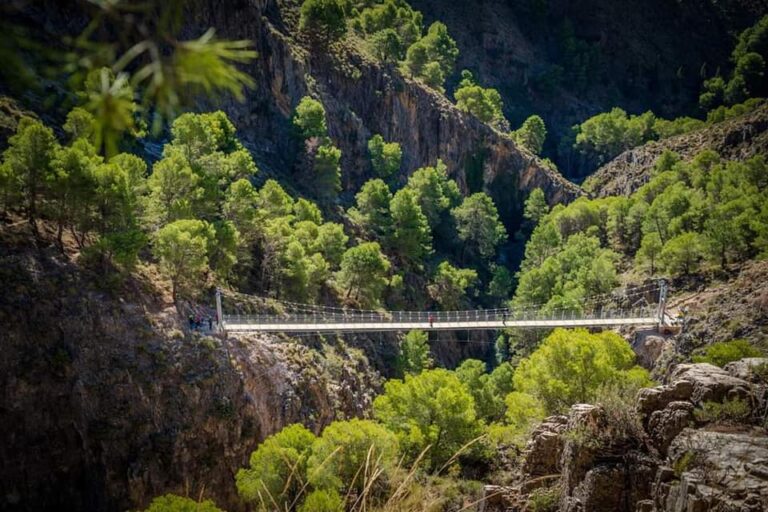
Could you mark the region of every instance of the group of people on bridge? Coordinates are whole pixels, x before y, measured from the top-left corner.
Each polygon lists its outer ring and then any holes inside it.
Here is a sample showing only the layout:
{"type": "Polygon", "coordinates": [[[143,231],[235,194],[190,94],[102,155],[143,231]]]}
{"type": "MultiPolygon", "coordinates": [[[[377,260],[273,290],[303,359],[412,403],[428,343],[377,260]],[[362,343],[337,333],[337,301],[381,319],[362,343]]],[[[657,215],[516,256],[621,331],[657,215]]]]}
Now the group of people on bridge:
{"type": "MultiPolygon", "coordinates": [[[[205,327],[209,331],[213,331],[214,322],[214,318],[210,315],[204,318],[200,313],[194,314],[190,313],[188,317],[189,330],[206,330],[205,327]]],[[[216,319],[217,324],[218,319],[216,319]]]]}

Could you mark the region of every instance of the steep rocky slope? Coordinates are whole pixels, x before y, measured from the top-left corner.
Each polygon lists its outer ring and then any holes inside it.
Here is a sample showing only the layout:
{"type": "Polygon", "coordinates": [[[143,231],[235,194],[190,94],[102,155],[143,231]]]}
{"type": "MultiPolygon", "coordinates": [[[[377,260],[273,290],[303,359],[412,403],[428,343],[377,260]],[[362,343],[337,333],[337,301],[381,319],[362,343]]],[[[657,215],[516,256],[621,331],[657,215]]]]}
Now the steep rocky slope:
{"type": "MultiPolygon", "coordinates": [[[[533,433],[523,456],[523,475],[517,485],[501,489],[501,497],[487,512],[525,510],[526,497],[539,488],[560,488],[559,511],[689,512],[696,510],[721,510],[762,511],[768,507],[768,433],[762,424],[768,405],[768,391],[765,370],[768,366],[768,359],[747,359],[728,365],[724,370],[708,364],[681,364],[670,374],[665,385],[641,390],[636,405],[639,423],[632,419],[631,412],[612,404],[598,405],[576,404],[565,415],[547,418],[533,433]],[[720,403],[737,399],[744,401],[749,410],[749,418],[715,420],[694,413],[706,403],[720,403]]],[[[499,493],[499,487],[489,487],[486,494],[499,493]]]]}
{"type": "Polygon", "coordinates": [[[701,151],[708,149],[715,151],[725,160],[744,160],[756,155],[768,155],[768,103],[745,115],[686,134],[648,143],[642,146],[626,151],[599,169],[585,182],[584,187],[592,192],[598,197],[613,195],[628,195],[649,181],[653,167],[658,157],[666,150],[671,150],[681,155],[683,159],[689,160],[701,151]]]}
{"type": "Polygon", "coordinates": [[[264,338],[219,339],[186,332],[164,293],[156,288],[157,276],[147,267],[121,283],[106,283],[51,247],[34,247],[25,225],[3,226],[0,232],[0,279],[5,291],[0,296],[0,433],[0,510],[121,510],[145,506],[153,496],[167,492],[210,497],[229,510],[239,509],[233,477],[259,442],[288,424],[299,421],[318,431],[335,418],[362,415],[381,381],[360,352],[340,346],[311,350],[303,345],[264,338]]]}
{"type": "MultiPolygon", "coordinates": [[[[577,2],[561,0],[508,2],[504,0],[473,0],[458,2],[435,0],[412,0],[412,5],[423,12],[428,22],[439,20],[445,22],[460,48],[458,69],[469,68],[482,82],[498,89],[504,99],[506,115],[516,127],[530,114],[541,114],[550,130],[546,150],[550,156],[555,154],[559,140],[572,126],[597,113],[619,106],[635,114],[649,109],[665,117],[698,113],[696,106],[703,72],[710,76],[717,69],[726,70],[734,36],[768,10],[766,3],[747,0],[729,0],[725,2],[652,0],[644,2],[593,0],[577,2]]],[[[582,175],[594,169],[580,167],[577,158],[566,159],[562,150],[557,163],[567,175],[582,175]]]]}

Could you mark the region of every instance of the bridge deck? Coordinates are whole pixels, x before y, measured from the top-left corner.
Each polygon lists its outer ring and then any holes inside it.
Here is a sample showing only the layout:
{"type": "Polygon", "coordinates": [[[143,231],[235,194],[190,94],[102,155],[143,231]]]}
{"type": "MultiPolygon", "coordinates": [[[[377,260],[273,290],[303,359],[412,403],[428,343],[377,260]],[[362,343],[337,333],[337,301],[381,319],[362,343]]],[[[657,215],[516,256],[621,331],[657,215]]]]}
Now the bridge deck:
{"type": "Polygon", "coordinates": [[[656,325],[659,321],[658,317],[633,317],[629,318],[578,318],[557,320],[553,319],[509,320],[505,322],[501,320],[461,321],[434,321],[431,326],[428,321],[398,322],[365,322],[261,323],[237,323],[225,321],[224,328],[227,332],[370,332],[424,330],[497,330],[507,328],[533,328],[614,327],[628,325],[656,325]]]}

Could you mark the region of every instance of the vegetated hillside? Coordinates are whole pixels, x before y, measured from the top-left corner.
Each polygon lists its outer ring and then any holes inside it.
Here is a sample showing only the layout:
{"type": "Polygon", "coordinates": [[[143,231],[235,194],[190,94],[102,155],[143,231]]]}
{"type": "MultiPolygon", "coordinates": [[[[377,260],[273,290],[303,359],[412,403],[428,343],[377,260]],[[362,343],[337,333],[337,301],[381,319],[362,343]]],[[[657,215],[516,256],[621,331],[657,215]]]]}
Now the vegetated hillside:
{"type": "Polygon", "coordinates": [[[317,432],[336,418],[356,416],[367,410],[381,379],[360,352],[341,345],[317,345],[316,349],[270,337],[230,338],[226,340],[188,332],[170,302],[164,283],[152,266],[144,266],[121,282],[90,271],[46,242],[34,243],[25,221],[0,227],[0,277],[5,291],[0,296],[0,320],[3,326],[0,362],[0,429],[3,441],[0,446],[0,509],[17,511],[58,510],[123,510],[145,507],[154,496],[168,492],[211,497],[228,510],[238,510],[242,506],[235,492],[234,473],[247,462],[249,454],[264,438],[290,423],[301,422],[317,432]]]}
{"type": "Polygon", "coordinates": [[[705,149],[714,150],[726,160],[742,161],[757,155],[768,155],[768,103],[742,116],[709,126],[690,133],[647,143],[638,147],[624,152],[599,169],[584,182],[584,188],[598,197],[605,197],[613,195],[630,195],[650,180],[652,170],[658,158],[664,151],[669,150],[678,154],[685,160],[689,160],[705,149]]]}
{"type": "Polygon", "coordinates": [[[504,111],[514,127],[518,125],[530,114],[540,114],[550,130],[544,154],[553,157],[567,176],[581,176],[593,170],[587,167],[582,168],[578,160],[564,158],[573,149],[557,146],[572,126],[595,114],[619,106],[634,114],[649,110],[668,118],[698,113],[697,102],[703,77],[713,76],[719,68],[724,73],[732,67],[729,56],[736,35],[768,11],[765,2],[733,0],[727,2],[654,0],[649,2],[594,0],[579,2],[556,0],[513,2],[498,0],[447,2],[436,0],[413,0],[412,5],[423,12],[427,21],[440,20],[447,24],[460,49],[457,69],[467,68],[476,73],[481,83],[499,89],[504,101],[504,111]]]}

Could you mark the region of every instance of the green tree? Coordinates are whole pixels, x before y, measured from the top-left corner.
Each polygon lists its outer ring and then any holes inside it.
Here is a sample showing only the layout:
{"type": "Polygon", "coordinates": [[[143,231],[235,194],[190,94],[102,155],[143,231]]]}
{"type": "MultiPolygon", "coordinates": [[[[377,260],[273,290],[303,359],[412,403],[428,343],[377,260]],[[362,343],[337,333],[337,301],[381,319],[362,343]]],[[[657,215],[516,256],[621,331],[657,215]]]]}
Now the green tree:
{"type": "Polygon", "coordinates": [[[261,214],[268,219],[274,219],[291,216],[293,212],[293,201],[290,195],[282,188],[278,182],[270,179],[265,182],[258,194],[257,206],[261,214]]]}
{"type": "Polygon", "coordinates": [[[316,248],[328,262],[330,264],[335,267],[339,266],[346,248],[349,238],[345,233],[342,225],[335,223],[324,223],[318,227],[316,244],[316,248]]]}
{"type": "Polygon", "coordinates": [[[383,178],[389,177],[400,169],[402,158],[402,151],[399,143],[394,142],[386,143],[381,135],[375,134],[368,142],[368,149],[371,159],[372,166],[377,175],[383,178]]]}
{"type": "Polygon", "coordinates": [[[549,206],[543,191],[541,188],[535,188],[529,195],[524,204],[524,217],[537,225],[543,217],[549,213],[549,206]]]}
{"type": "Polygon", "coordinates": [[[439,265],[430,285],[428,287],[429,295],[440,305],[443,310],[458,310],[464,301],[468,289],[476,284],[478,276],[476,270],[468,269],[456,268],[446,261],[442,261],[439,265]]]}
{"type": "Polygon", "coordinates": [[[491,265],[491,280],[488,286],[488,295],[495,298],[504,300],[509,298],[513,285],[513,274],[503,265],[491,265]]]}
{"type": "Polygon", "coordinates": [[[515,141],[534,154],[539,155],[542,151],[547,132],[545,124],[542,118],[537,115],[532,115],[526,119],[520,128],[512,133],[512,136],[515,141]]]}
{"type": "Polygon", "coordinates": [[[204,221],[196,220],[177,220],[161,228],[156,234],[153,247],[154,255],[160,262],[160,270],[171,280],[173,298],[176,302],[180,292],[193,293],[199,289],[205,274],[209,271],[209,264],[208,253],[210,244],[215,240],[215,233],[213,227],[204,221]]]}
{"type": "Polygon", "coordinates": [[[676,275],[687,275],[696,270],[704,256],[704,248],[701,235],[691,232],[685,232],[671,239],[665,243],[659,257],[661,263],[666,271],[676,275]]]}
{"type": "Polygon", "coordinates": [[[404,262],[413,267],[420,267],[423,258],[431,253],[431,234],[427,219],[418,203],[416,194],[410,188],[405,188],[398,191],[394,196],[390,205],[392,232],[389,244],[397,253],[404,262]]]}
{"type": "Polygon", "coordinates": [[[22,198],[26,216],[37,236],[37,220],[39,213],[39,201],[45,194],[45,182],[51,182],[54,178],[51,162],[54,156],[57,143],[52,130],[41,123],[28,117],[23,117],[19,122],[15,134],[8,139],[8,147],[3,154],[3,167],[8,190],[5,195],[12,198],[17,197],[22,198]]]}
{"type": "Polygon", "coordinates": [[[459,238],[484,259],[489,259],[493,257],[498,245],[507,239],[507,233],[499,218],[498,212],[492,199],[487,194],[480,192],[465,198],[461,205],[455,208],[451,212],[456,223],[459,238]]]}
{"type": "Polygon", "coordinates": [[[654,232],[646,234],[643,238],[639,249],[636,254],[635,261],[638,266],[647,266],[650,275],[654,275],[656,271],[656,265],[663,248],[659,234],[654,232]]]}
{"type": "Polygon", "coordinates": [[[386,485],[386,480],[397,464],[398,450],[398,443],[394,434],[379,424],[369,420],[353,419],[348,421],[336,421],[327,426],[312,448],[312,453],[308,461],[308,479],[315,488],[341,490],[347,492],[353,491],[359,494],[365,491],[371,495],[377,495],[386,485]],[[375,482],[369,480],[370,475],[379,472],[383,473],[375,482]]]}
{"type": "Polygon", "coordinates": [[[546,411],[540,400],[530,394],[518,392],[511,392],[504,398],[506,409],[506,417],[507,423],[517,432],[524,432],[529,429],[531,425],[544,419],[547,415],[546,411]]]}
{"type": "Polygon", "coordinates": [[[354,300],[365,306],[374,306],[380,303],[382,294],[388,283],[387,277],[390,267],[390,263],[382,253],[379,244],[375,242],[367,242],[348,249],[343,255],[339,272],[336,273],[336,279],[340,286],[346,291],[345,296],[354,300]]]}
{"type": "Polygon", "coordinates": [[[277,505],[281,510],[290,507],[302,490],[303,480],[307,467],[307,461],[313,444],[316,440],[315,435],[300,424],[294,424],[284,428],[279,432],[265,439],[251,455],[248,468],[240,469],[235,477],[238,493],[242,499],[255,505],[259,510],[268,511],[277,505]]]}
{"type": "Polygon", "coordinates": [[[653,129],[656,117],[650,111],[637,116],[629,115],[623,110],[619,108],[614,108],[609,112],[596,115],[575,127],[576,134],[574,147],[594,159],[599,164],[605,163],[623,151],[637,146],[656,137],[653,129]]]}
{"type": "Polygon", "coordinates": [[[315,180],[318,192],[321,197],[327,199],[335,196],[341,189],[341,169],[340,165],[341,155],[341,150],[329,143],[318,146],[314,161],[315,180]]]}
{"type": "Polygon", "coordinates": [[[607,331],[597,334],[591,334],[585,329],[564,330],[557,329],[544,340],[536,351],[521,361],[514,375],[514,386],[517,391],[528,394],[540,400],[548,413],[561,412],[575,403],[588,403],[595,399],[597,391],[603,386],[611,384],[622,385],[646,385],[650,382],[646,371],[633,366],[635,355],[628,343],[617,334],[607,331]]]}
{"type": "Polygon", "coordinates": [[[190,498],[169,494],[154,498],[145,512],[224,512],[219,508],[215,504],[212,500],[206,500],[198,502],[190,498]]]}
{"type": "Polygon", "coordinates": [[[310,221],[317,225],[322,224],[322,214],[316,204],[304,198],[299,198],[294,205],[294,213],[297,221],[310,221]]]}
{"type": "Polygon", "coordinates": [[[325,110],[321,102],[308,96],[304,96],[296,107],[292,122],[304,139],[316,137],[322,138],[327,136],[328,132],[325,110]]]}
{"type": "Polygon", "coordinates": [[[298,509],[298,512],[344,512],[344,501],[337,491],[333,489],[318,489],[309,493],[298,509]]]}
{"type": "Polygon", "coordinates": [[[713,256],[720,263],[721,269],[725,267],[730,258],[742,259],[750,253],[749,241],[752,233],[750,225],[756,213],[750,205],[748,196],[743,196],[736,199],[715,205],[705,223],[706,241],[713,256]]]}
{"type": "Polygon", "coordinates": [[[454,40],[450,37],[446,26],[440,22],[434,22],[429,28],[425,36],[411,45],[406,52],[405,66],[412,76],[419,78],[429,77],[430,87],[441,89],[446,77],[452,74],[459,51],[454,40]]]}
{"type": "Polygon", "coordinates": [[[418,374],[432,366],[433,361],[430,355],[430,347],[428,343],[428,334],[422,331],[416,330],[412,330],[406,335],[400,345],[400,349],[399,364],[404,374],[418,374]]]}
{"type": "Polygon", "coordinates": [[[245,179],[240,179],[231,184],[226,193],[222,209],[224,219],[231,221],[238,231],[245,242],[250,244],[255,241],[259,229],[258,222],[258,218],[256,206],[258,201],[258,193],[251,183],[245,179]]]}
{"type": "Polygon", "coordinates": [[[304,0],[301,8],[300,25],[300,29],[307,32],[314,37],[321,39],[326,42],[341,38],[346,32],[347,28],[346,23],[346,19],[343,2],[339,0],[304,0]]]}
{"type": "Polygon", "coordinates": [[[395,29],[390,28],[386,28],[371,35],[369,39],[369,45],[374,56],[379,60],[383,62],[396,62],[402,58],[404,51],[403,41],[395,29]]]}
{"type": "Polygon", "coordinates": [[[401,449],[408,462],[413,462],[429,445],[429,449],[424,458],[426,467],[430,470],[438,469],[458,453],[465,444],[475,439],[481,433],[481,423],[476,416],[474,400],[469,392],[454,373],[443,369],[426,370],[418,375],[406,375],[404,380],[390,380],[385,385],[385,392],[374,400],[374,416],[397,435],[401,449]]]}
{"type": "Polygon", "coordinates": [[[429,166],[418,169],[409,177],[406,187],[414,192],[418,203],[432,228],[436,228],[441,222],[444,212],[460,203],[461,197],[457,183],[448,177],[447,166],[439,159],[434,167],[429,166]]]}
{"type": "Polygon", "coordinates": [[[366,182],[356,196],[356,206],[354,210],[350,212],[351,216],[358,221],[361,226],[369,233],[380,238],[382,238],[388,235],[391,227],[390,212],[390,206],[392,199],[392,195],[389,188],[383,180],[379,179],[373,179],[366,182]]]}
{"type": "Polygon", "coordinates": [[[186,158],[179,152],[173,151],[154,164],[152,173],[147,182],[149,192],[144,209],[144,223],[151,228],[156,228],[164,224],[180,219],[202,216],[206,212],[205,197],[205,190],[202,185],[200,176],[194,172],[186,158]]]}
{"type": "Polygon", "coordinates": [[[504,129],[508,124],[503,113],[503,103],[500,95],[496,89],[490,88],[484,88],[478,85],[471,73],[467,70],[462,70],[462,80],[454,93],[457,107],[463,111],[468,112],[476,117],[482,122],[490,124],[498,129],[504,129]]]}
{"type": "Polygon", "coordinates": [[[503,399],[504,395],[497,392],[495,385],[496,383],[486,371],[486,365],[481,361],[474,359],[466,359],[455,371],[456,375],[469,391],[473,398],[478,417],[490,422],[500,419],[503,416],[505,407],[503,399]]]}

